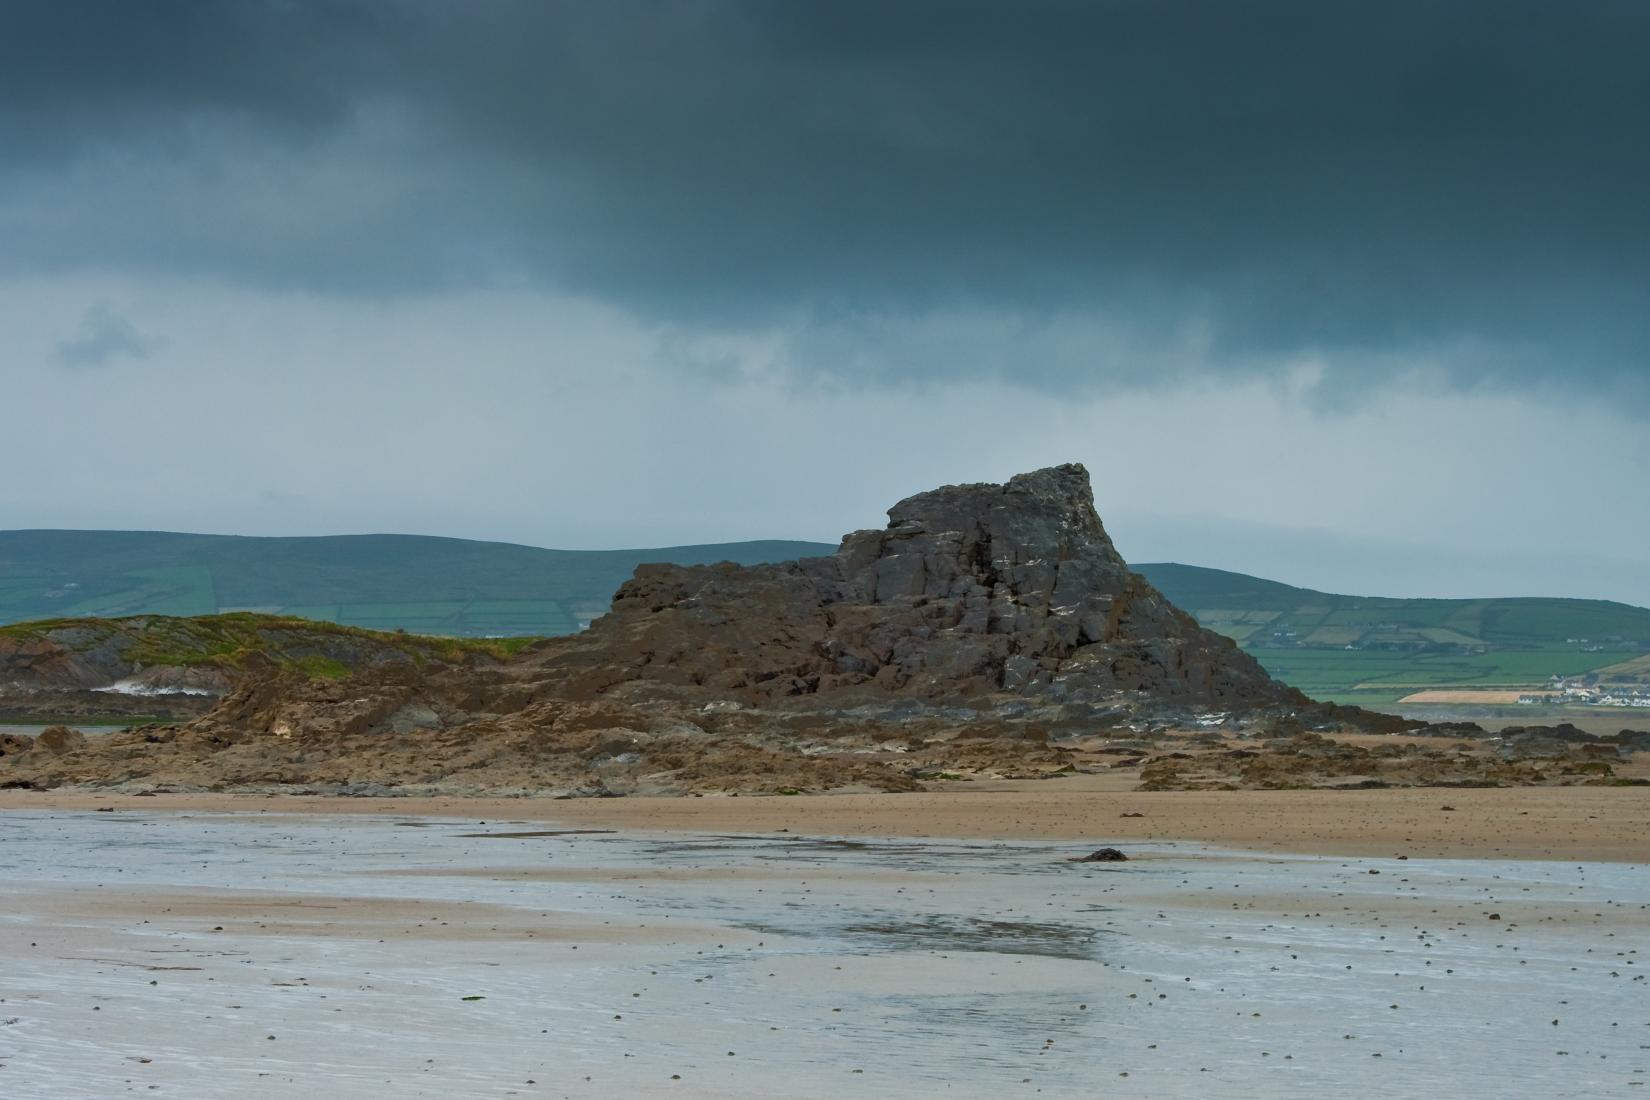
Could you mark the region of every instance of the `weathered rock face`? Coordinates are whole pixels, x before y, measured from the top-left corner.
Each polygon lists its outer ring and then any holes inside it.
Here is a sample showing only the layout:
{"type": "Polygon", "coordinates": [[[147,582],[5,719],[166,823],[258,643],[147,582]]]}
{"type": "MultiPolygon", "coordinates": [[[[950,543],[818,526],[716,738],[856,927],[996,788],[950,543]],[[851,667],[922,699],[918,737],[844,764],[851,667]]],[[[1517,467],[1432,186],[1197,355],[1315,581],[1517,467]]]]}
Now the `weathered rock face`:
{"type": "Polygon", "coordinates": [[[85,631],[67,627],[54,632],[60,636],[0,636],[0,689],[30,690],[34,689],[65,690],[93,688],[107,684],[119,676],[119,671],[111,671],[102,652],[86,652],[91,646],[76,647],[85,631]]]}
{"type": "Polygon", "coordinates": [[[545,652],[546,666],[583,667],[593,657],[606,665],[578,685],[580,695],[643,682],[737,698],[825,703],[828,698],[893,696],[944,704],[1021,701],[1082,706],[1193,704],[1244,710],[1306,701],[1276,681],[1230,640],[1202,628],[1128,568],[1102,527],[1083,466],[1065,465],[1014,477],[1008,483],[949,486],[908,498],[891,508],[888,528],[849,534],[833,556],[771,566],[645,566],[617,593],[612,609],[575,646],[545,652]]]}
{"type": "Polygon", "coordinates": [[[318,679],[270,662],[266,674],[246,677],[209,714],[186,725],[145,729],[0,759],[0,782],[170,783],[219,787],[324,784],[329,789],[523,790],[781,790],[857,786],[897,791],[956,769],[998,777],[1046,777],[1076,767],[1073,745],[1126,724],[1138,730],[1179,725],[1210,710],[1254,723],[1330,726],[1363,718],[1314,703],[1275,681],[1228,639],[1203,629],[1127,568],[1095,515],[1087,471],[1072,464],[1021,475],[1005,484],[947,486],[897,503],[884,530],[850,533],[834,555],[769,566],[644,566],[617,592],[611,611],[583,634],[540,642],[508,661],[459,663],[441,658],[353,667],[348,678],[318,679]]]}

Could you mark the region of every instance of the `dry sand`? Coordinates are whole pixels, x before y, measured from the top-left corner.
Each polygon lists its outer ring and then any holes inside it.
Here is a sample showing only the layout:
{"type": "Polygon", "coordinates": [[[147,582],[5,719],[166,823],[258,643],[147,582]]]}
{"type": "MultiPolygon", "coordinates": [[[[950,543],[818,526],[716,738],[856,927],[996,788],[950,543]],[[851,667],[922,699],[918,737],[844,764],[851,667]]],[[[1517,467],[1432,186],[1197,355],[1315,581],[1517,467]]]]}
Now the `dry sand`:
{"type": "Polygon", "coordinates": [[[1072,840],[1105,843],[1151,840],[1189,840],[1238,849],[1342,855],[1551,859],[1643,862],[1650,859],[1650,787],[1440,788],[1343,791],[1140,792],[1120,790],[1114,777],[1079,776],[1061,780],[980,782],[937,793],[550,800],[511,798],[341,798],[212,794],[129,796],[73,791],[0,791],[0,811],[92,808],[464,817],[488,821],[549,822],[571,827],[712,832],[790,832],[820,835],[1072,840]]]}
{"type": "Polygon", "coordinates": [[[1518,689],[1430,689],[1412,693],[1399,700],[1399,704],[1451,704],[1516,705],[1521,697],[1536,688],[1518,689]]]}

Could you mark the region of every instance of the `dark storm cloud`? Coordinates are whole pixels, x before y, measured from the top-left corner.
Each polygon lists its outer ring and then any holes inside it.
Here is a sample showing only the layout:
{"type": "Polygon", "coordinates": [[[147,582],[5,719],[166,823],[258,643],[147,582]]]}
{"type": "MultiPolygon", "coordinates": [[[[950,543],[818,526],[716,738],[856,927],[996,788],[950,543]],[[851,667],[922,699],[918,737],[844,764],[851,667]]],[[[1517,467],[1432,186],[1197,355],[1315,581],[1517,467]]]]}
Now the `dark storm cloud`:
{"type": "MultiPolygon", "coordinates": [[[[1409,357],[1433,357],[1464,381],[1575,377],[1646,392],[1650,339],[1650,4],[1627,2],[1264,2],[888,3],[219,3],[27,5],[0,41],[0,131],[10,150],[0,177],[0,229],[16,241],[12,270],[111,264],[227,275],[260,283],[379,293],[517,277],[612,301],[663,321],[742,327],[795,315],[840,335],[917,317],[987,312],[1035,329],[1075,316],[1102,317],[1141,347],[1196,332],[1208,362],[1251,365],[1318,351],[1375,373],[1409,357]],[[271,178],[273,194],[249,203],[248,179],[271,178]]],[[[878,369],[929,376],[970,367],[916,351],[878,369]]],[[[1009,369],[1082,377],[1078,365],[1011,364],[1009,369]]]]}
{"type": "Polygon", "coordinates": [[[247,3],[240,0],[170,0],[149,4],[115,1],[54,3],[43,0],[8,5],[0,38],[0,85],[6,92],[0,123],[13,167],[18,160],[65,158],[91,147],[114,143],[163,151],[194,119],[207,115],[239,115],[259,125],[271,140],[331,126],[346,112],[374,67],[377,33],[368,8],[334,4],[247,3]]]}

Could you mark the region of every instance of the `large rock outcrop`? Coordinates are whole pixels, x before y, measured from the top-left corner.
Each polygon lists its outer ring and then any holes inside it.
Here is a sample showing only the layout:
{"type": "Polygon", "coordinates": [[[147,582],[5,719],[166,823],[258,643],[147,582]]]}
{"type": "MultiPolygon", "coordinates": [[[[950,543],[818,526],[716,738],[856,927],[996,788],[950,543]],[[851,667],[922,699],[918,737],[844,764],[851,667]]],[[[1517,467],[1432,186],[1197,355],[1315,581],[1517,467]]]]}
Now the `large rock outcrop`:
{"type": "Polygon", "coordinates": [[[0,765],[24,782],[168,783],[191,786],[472,791],[782,789],[852,785],[906,790],[928,775],[1055,775],[1072,769],[1080,739],[1198,723],[1329,727],[1373,717],[1316,704],[1276,681],[1230,640],[1202,628],[1126,566],[1100,523],[1084,468],[1066,464],[991,484],[949,486],[908,498],[891,509],[887,528],[849,534],[834,555],[774,565],[644,566],[617,592],[610,612],[581,635],[544,640],[506,661],[438,660],[356,667],[348,677],[318,678],[272,662],[266,675],[245,678],[211,713],[189,724],[116,735],[63,755],[11,754],[0,765]]]}
{"type": "Polygon", "coordinates": [[[822,705],[896,698],[950,705],[1060,704],[1075,708],[1206,706],[1237,710],[1307,703],[1303,696],[1271,679],[1255,660],[1172,605],[1122,561],[1096,514],[1087,470],[1065,464],[1014,477],[1005,484],[952,485],[907,498],[890,509],[887,528],[850,533],[834,555],[763,567],[644,565],[617,593],[611,611],[574,644],[544,651],[541,664],[548,674],[570,673],[564,685],[574,697],[614,691],[632,698],[660,692],[822,705]]]}

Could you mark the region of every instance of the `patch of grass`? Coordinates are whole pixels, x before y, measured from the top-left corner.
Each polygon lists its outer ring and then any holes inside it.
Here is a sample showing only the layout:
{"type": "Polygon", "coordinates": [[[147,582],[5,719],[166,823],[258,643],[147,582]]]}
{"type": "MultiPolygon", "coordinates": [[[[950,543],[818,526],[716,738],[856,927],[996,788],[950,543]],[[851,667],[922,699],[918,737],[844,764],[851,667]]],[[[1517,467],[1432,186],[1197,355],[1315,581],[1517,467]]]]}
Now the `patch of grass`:
{"type": "Polygon", "coordinates": [[[546,639],[539,636],[519,635],[501,638],[481,640],[471,639],[472,644],[485,646],[483,651],[502,658],[511,656],[546,639]]]}
{"type": "Polygon", "coordinates": [[[130,590],[84,599],[67,607],[64,612],[69,615],[108,614],[144,610],[150,613],[184,616],[210,614],[218,609],[210,571],[201,566],[164,566],[135,570],[130,576],[138,585],[130,590]]]}
{"type": "Polygon", "coordinates": [[[347,679],[351,673],[350,668],[338,660],[323,656],[307,656],[293,660],[292,665],[311,679],[334,680],[347,679]]]}
{"type": "Polygon", "coordinates": [[[1474,646],[1481,644],[1481,640],[1473,636],[1449,629],[1440,627],[1423,629],[1419,631],[1420,636],[1427,641],[1445,645],[1474,646]]]}
{"type": "Polygon", "coordinates": [[[1305,638],[1306,645],[1343,646],[1357,641],[1365,634],[1361,628],[1349,626],[1321,626],[1305,638]]]}

